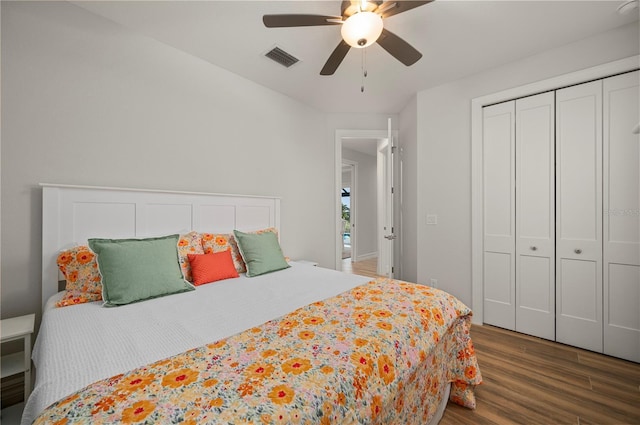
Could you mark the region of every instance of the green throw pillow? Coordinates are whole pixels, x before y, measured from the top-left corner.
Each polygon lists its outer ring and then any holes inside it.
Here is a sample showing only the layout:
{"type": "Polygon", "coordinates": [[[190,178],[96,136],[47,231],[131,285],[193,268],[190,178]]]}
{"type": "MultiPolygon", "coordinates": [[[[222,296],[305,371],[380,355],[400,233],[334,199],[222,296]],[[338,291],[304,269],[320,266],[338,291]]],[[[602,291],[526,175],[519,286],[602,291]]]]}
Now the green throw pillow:
{"type": "Polygon", "coordinates": [[[97,256],[98,265],[102,278],[104,306],[117,306],[176,293],[194,290],[195,288],[184,280],[179,263],[177,248],[179,234],[162,237],[142,239],[88,239],[89,246],[97,256]]]}
{"type": "Polygon", "coordinates": [[[266,232],[258,234],[254,233],[244,233],[234,229],[234,234],[237,241],[240,252],[246,264],[247,268],[246,276],[251,277],[283,269],[290,267],[284,257],[276,234],[272,232],[266,232]]]}

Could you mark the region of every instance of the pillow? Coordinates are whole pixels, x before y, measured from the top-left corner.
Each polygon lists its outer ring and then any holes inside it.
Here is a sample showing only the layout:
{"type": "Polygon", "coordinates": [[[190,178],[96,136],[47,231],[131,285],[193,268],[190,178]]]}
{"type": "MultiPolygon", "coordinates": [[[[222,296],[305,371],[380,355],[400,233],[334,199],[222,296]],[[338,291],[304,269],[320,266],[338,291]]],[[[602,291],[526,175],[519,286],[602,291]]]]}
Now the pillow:
{"type": "Polygon", "coordinates": [[[197,232],[194,231],[180,236],[177,246],[178,246],[178,252],[181,269],[184,279],[190,282],[193,282],[191,266],[187,256],[189,254],[204,254],[202,243],[202,236],[197,232]]]}
{"type": "Polygon", "coordinates": [[[236,240],[232,234],[224,234],[202,233],[202,244],[205,255],[230,250],[233,262],[238,273],[242,273],[246,272],[246,267],[239,250],[236,240]]]}
{"type": "Polygon", "coordinates": [[[239,275],[232,260],[231,249],[225,251],[207,254],[188,254],[188,259],[191,265],[194,285],[200,285],[230,278],[237,278],[239,275]]]}
{"type": "Polygon", "coordinates": [[[283,255],[276,233],[270,231],[259,233],[243,233],[234,229],[234,234],[237,240],[240,251],[247,268],[246,276],[251,277],[283,269],[290,267],[283,255]]]}
{"type": "Polygon", "coordinates": [[[56,306],[60,307],[89,302],[102,300],[102,285],[95,254],[91,251],[89,247],[82,245],[60,252],[57,258],[57,264],[66,281],[66,292],[63,298],[56,302],[56,306]]]}
{"type": "MultiPolygon", "coordinates": [[[[247,271],[246,266],[241,254],[236,240],[233,234],[220,234],[204,233],[202,236],[202,242],[205,253],[221,252],[231,248],[232,257],[238,273],[243,273],[247,271]]],[[[261,234],[267,232],[278,234],[277,229],[273,227],[266,228],[248,233],[255,234],[261,234]]]]}
{"type": "Polygon", "coordinates": [[[179,263],[177,250],[178,234],[163,237],[140,239],[89,239],[89,246],[98,255],[98,265],[102,279],[103,290],[102,295],[106,306],[117,306],[171,294],[194,290],[193,286],[183,279],[179,263]]]}

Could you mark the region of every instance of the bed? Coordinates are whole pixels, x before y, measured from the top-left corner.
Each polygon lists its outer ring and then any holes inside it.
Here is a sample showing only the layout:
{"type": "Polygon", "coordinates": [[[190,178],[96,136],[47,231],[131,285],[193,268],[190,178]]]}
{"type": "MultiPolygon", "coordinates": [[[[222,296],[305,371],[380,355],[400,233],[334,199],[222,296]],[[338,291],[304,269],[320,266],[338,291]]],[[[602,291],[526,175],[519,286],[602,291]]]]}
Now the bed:
{"type": "Polygon", "coordinates": [[[280,227],[280,202],[279,198],[120,189],[43,185],[43,321],[33,350],[36,384],[26,404],[22,423],[106,423],[125,422],[148,423],[438,423],[448,400],[474,408],[473,388],[482,381],[469,335],[471,311],[453,296],[425,286],[389,279],[371,279],[291,261],[281,270],[250,277],[241,272],[239,277],[201,285],[192,290],[111,308],[98,301],[63,307],[52,307],[65,293],[58,291],[59,270],[55,262],[60,250],[97,236],[103,238],[147,238],[170,233],[252,231],[280,227]]]}

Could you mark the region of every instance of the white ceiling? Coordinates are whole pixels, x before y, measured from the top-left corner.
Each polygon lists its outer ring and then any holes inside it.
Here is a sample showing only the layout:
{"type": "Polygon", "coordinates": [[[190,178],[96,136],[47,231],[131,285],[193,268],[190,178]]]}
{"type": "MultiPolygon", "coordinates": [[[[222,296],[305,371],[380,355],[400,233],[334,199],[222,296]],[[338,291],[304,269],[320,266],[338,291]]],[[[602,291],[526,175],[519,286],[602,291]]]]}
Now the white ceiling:
{"type": "Polygon", "coordinates": [[[524,58],[549,49],[579,40],[638,20],[637,9],[630,15],[620,15],[615,11],[622,0],[593,1],[569,0],[526,1],[518,0],[486,1],[439,0],[384,20],[385,28],[395,33],[423,53],[423,58],[411,67],[405,67],[376,44],[366,49],[368,76],[365,81],[365,92],[361,93],[361,51],[352,48],[334,76],[320,76],[319,71],[340,40],[340,26],[283,28],[267,29],[262,22],[262,14],[289,13],[339,15],[341,1],[243,1],[158,1],[73,1],[79,6],[255,82],[327,112],[399,113],[416,92],[524,58]],[[288,69],[264,57],[264,53],[276,45],[302,60],[288,69]]]}

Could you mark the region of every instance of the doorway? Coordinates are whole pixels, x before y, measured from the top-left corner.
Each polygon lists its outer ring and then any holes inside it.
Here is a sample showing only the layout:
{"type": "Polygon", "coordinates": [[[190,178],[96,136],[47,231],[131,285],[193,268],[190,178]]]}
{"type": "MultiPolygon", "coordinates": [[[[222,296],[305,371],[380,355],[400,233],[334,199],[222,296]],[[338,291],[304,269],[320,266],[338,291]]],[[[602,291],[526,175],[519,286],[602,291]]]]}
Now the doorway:
{"type": "MultiPolygon", "coordinates": [[[[377,160],[379,146],[388,139],[388,130],[337,130],[335,138],[336,165],[335,190],[336,195],[335,210],[335,270],[351,270],[351,261],[359,261],[376,262],[380,252],[380,240],[384,235],[378,229],[378,216],[384,216],[384,206],[381,212],[377,202],[379,196],[377,187],[379,174],[377,160]],[[355,162],[353,181],[367,183],[363,186],[351,187],[349,198],[350,209],[348,238],[351,245],[351,255],[350,260],[343,260],[343,253],[345,246],[345,224],[343,220],[343,164],[348,164],[355,162]],[[343,157],[343,148],[350,150],[358,150],[370,156],[372,170],[371,175],[367,175],[367,167],[361,161],[354,161],[352,157],[347,158],[343,157]],[[366,198],[370,200],[371,205],[365,203],[366,198]],[[370,182],[371,188],[367,187],[370,182]]],[[[400,245],[400,239],[393,240],[394,248],[400,245]]],[[[399,269],[395,267],[396,275],[399,276],[399,269]]],[[[397,132],[393,132],[392,137],[397,138],[397,132]]],[[[361,159],[368,163],[369,159],[361,159]]]]}
{"type": "Polygon", "coordinates": [[[356,243],[357,242],[355,220],[357,193],[356,185],[357,179],[357,169],[358,163],[354,161],[343,159],[342,164],[341,204],[342,232],[342,260],[346,260],[353,261],[354,258],[358,258],[356,243]]]}

